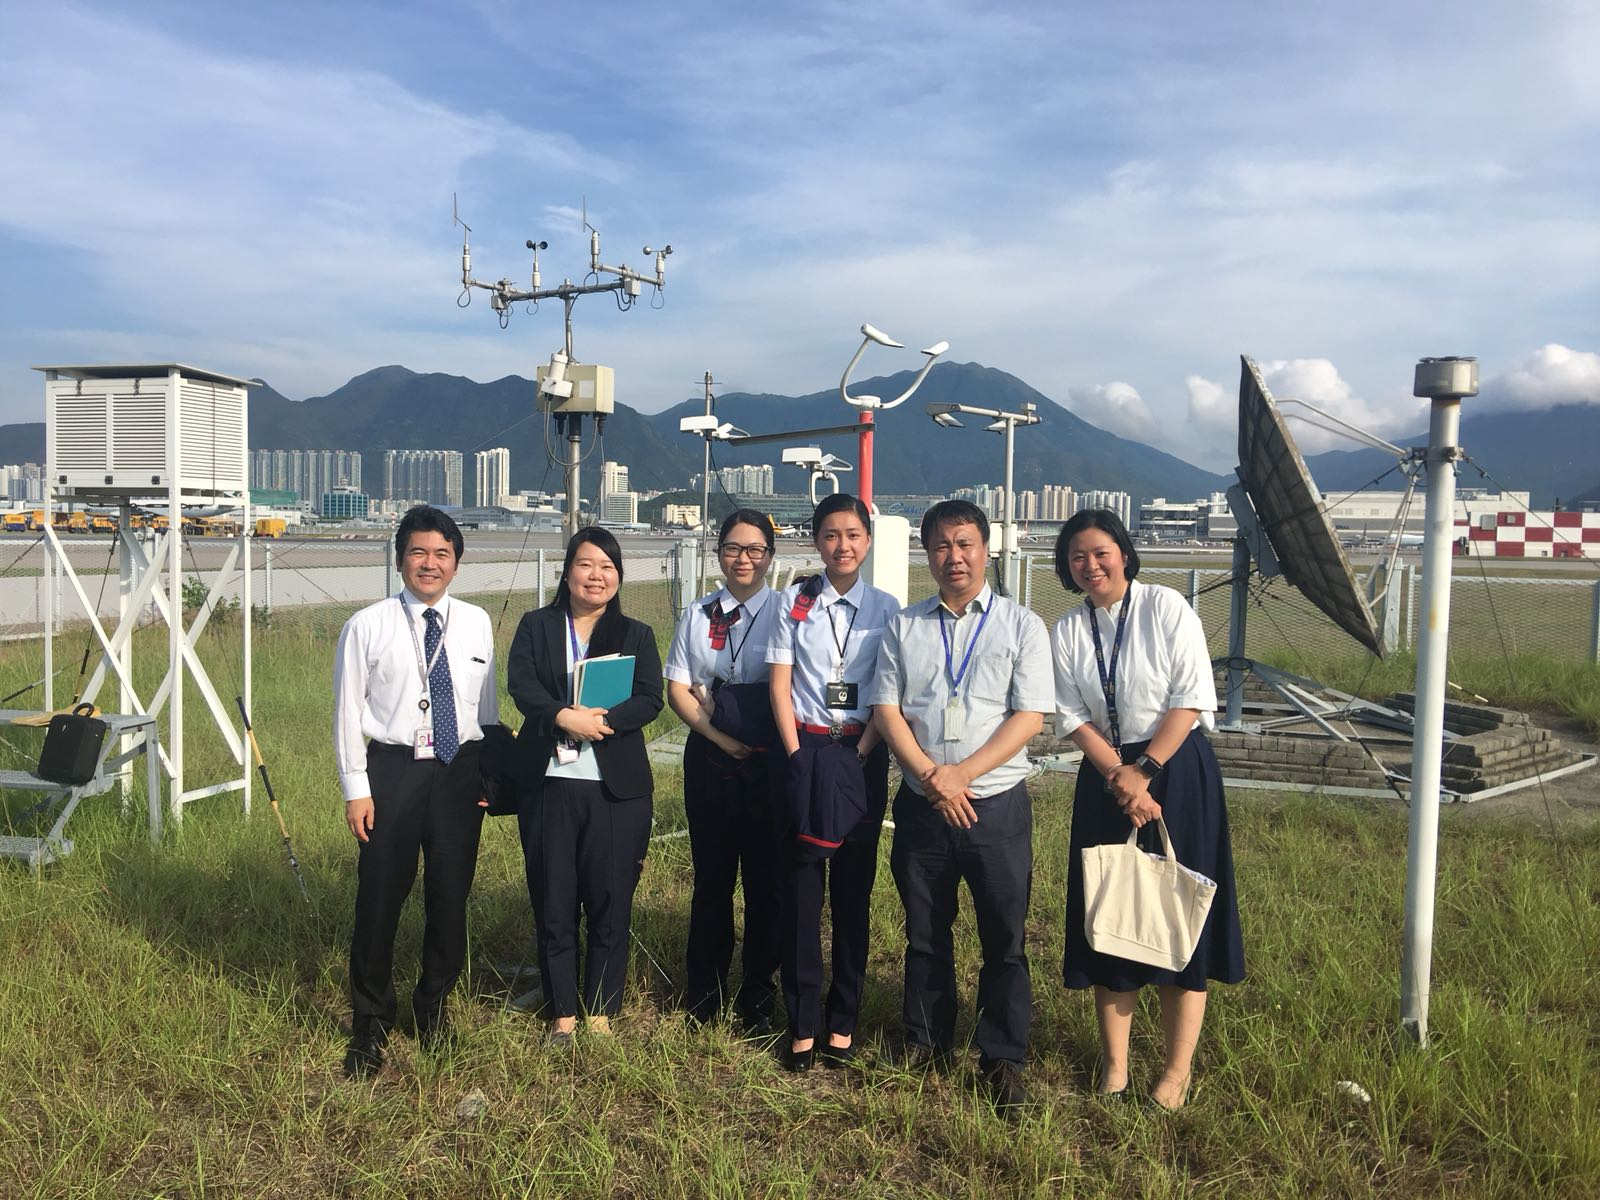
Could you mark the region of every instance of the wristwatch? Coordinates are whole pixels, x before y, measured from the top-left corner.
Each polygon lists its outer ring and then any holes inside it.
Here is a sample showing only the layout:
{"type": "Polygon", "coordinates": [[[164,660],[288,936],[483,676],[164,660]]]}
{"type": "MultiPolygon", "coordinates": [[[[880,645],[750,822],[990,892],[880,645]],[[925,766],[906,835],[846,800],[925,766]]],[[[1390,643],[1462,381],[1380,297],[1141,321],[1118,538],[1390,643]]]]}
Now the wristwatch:
{"type": "Polygon", "coordinates": [[[1132,764],[1146,777],[1147,781],[1154,782],[1164,769],[1165,764],[1160,762],[1147,754],[1143,754],[1132,764]]]}

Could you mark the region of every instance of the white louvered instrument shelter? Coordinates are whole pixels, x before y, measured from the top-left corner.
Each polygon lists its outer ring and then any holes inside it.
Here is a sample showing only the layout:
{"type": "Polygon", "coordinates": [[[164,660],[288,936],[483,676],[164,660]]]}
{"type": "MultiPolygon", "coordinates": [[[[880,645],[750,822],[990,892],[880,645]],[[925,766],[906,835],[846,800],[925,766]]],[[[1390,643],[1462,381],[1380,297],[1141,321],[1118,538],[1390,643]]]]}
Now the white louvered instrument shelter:
{"type": "Polygon", "coordinates": [[[49,483],[58,492],[100,500],[161,495],[174,489],[188,496],[240,496],[248,487],[247,427],[249,381],[177,363],[39,367],[46,375],[46,458],[49,483]]]}

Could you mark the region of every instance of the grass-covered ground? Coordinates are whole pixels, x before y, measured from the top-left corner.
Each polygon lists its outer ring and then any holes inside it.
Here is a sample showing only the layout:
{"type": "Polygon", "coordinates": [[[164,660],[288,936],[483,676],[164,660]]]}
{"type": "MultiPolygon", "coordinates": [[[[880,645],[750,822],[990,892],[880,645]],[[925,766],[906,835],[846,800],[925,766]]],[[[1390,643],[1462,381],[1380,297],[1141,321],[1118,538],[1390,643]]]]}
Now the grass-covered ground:
{"type": "MultiPolygon", "coordinates": [[[[1190,1108],[1171,1117],[1103,1105],[1091,1098],[1097,1046],[1090,1000],[1057,986],[1069,797],[1059,776],[1036,783],[1037,864],[1030,932],[1037,1020],[1027,1077],[1037,1103],[1016,1127],[997,1119],[973,1090],[970,1066],[947,1078],[915,1078],[873,1066],[853,1075],[784,1076],[766,1048],[685,1024],[663,975],[636,950],[630,999],[616,1041],[552,1052],[539,1022],[504,1006],[503,968],[522,957],[530,925],[513,822],[489,823],[471,908],[473,959],[455,1011],[466,1032],[453,1056],[422,1057],[401,1029],[375,1085],[349,1084],[339,1074],[355,849],[344,826],[327,738],[331,636],[279,629],[257,643],[255,720],[314,901],[298,898],[260,789],[248,821],[227,796],[197,803],[158,850],[110,795],[86,803],[70,829],[77,852],[37,878],[11,863],[0,877],[0,1196],[244,1196],[1331,1195],[1594,1196],[1600,1188],[1600,834],[1446,819],[1441,840],[1430,1048],[1420,1051],[1396,1031],[1407,824],[1396,806],[1238,794],[1232,816],[1250,979],[1213,992],[1190,1108]],[[458,1116],[457,1106],[476,1089],[488,1100],[481,1116],[458,1116]],[[1362,1104],[1336,1086],[1346,1079],[1372,1095],[1362,1104]]],[[[690,883],[687,841],[668,837],[653,844],[636,907],[638,943],[675,976],[681,965],[690,883]]],[[[897,1040],[901,914],[887,868],[887,833],[874,910],[875,945],[862,1032],[869,1046],[897,1040]]],[[[657,833],[682,829],[681,780],[672,770],[658,773],[657,833]]],[[[1159,1058],[1152,1009],[1136,1025],[1135,1087],[1152,1082],[1159,1058]]],[[[398,947],[402,996],[415,972],[421,910],[413,903],[398,947]]],[[[975,937],[965,919],[957,948],[969,1008],[977,970],[975,937]]],[[[0,690],[33,669],[21,649],[0,648],[0,690]]],[[[191,787],[217,750],[194,726],[191,787]]],[[[25,755],[37,735],[4,729],[0,756],[25,755]]]]}

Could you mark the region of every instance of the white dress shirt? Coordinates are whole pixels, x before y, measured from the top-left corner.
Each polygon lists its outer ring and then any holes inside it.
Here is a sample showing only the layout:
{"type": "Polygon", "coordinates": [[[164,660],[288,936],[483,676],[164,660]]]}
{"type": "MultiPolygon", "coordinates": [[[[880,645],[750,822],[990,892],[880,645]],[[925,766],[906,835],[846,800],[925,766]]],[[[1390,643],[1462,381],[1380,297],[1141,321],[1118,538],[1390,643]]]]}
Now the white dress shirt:
{"type": "MultiPolygon", "coordinates": [[[[371,796],[367,767],[367,740],[410,747],[418,730],[432,729],[432,716],[417,703],[429,694],[425,669],[419,667],[419,647],[425,647],[426,605],[406,589],[353,614],[341,630],[334,665],[334,750],[344,800],[371,796]]],[[[461,744],[483,738],[482,726],[499,720],[492,623],[484,608],[445,595],[435,604],[443,624],[443,638],[455,696],[458,739],[461,744]]]]}
{"type": "Polygon", "coordinates": [[[766,680],[770,670],[764,654],[771,637],[771,626],[777,607],[776,596],[766,585],[742,604],[724,587],[689,606],[680,617],[670,642],[663,672],[668,680],[686,685],[710,686],[717,678],[729,683],[754,683],[766,680]],[[722,650],[713,649],[710,639],[710,619],[704,610],[713,602],[724,615],[740,610],[739,621],[730,627],[722,650]]]}
{"type": "MultiPolygon", "coordinates": [[[[890,622],[879,652],[870,703],[898,706],[918,744],[935,764],[960,763],[985,744],[1015,710],[1048,714],[1055,708],[1048,634],[1040,617],[1008,598],[996,596],[987,584],[960,615],[953,615],[937,595],[901,610],[890,622]],[[945,720],[953,694],[961,709],[961,738],[947,741],[945,720]],[[959,689],[952,686],[952,675],[961,674],[959,689]]],[[[1000,794],[1026,778],[1030,770],[1024,746],[1009,760],[974,780],[970,789],[979,798],[1000,794]]],[[[904,781],[918,795],[924,794],[921,783],[908,774],[904,781]]]]}
{"type": "Polygon", "coordinates": [[[768,664],[792,665],[791,697],[797,722],[813,725],[864,724],[871,716],[870,687],[884,630],[901,606],[892,595],[859,579],[843,597],[824,576],[823,588],[804,619],[798,622],[790,617],[801,586],[793,583],[780,594],[765,657],[768,664]],[[858,684],[858,705],[853,709],[829,709],[825,702],[824,685],[839,681],[858,684]]]}
{"type": "Polygon", "coordinates": [[[1064,737],[1088,722],[1110,741],[1111,728],[1089,624],[1091,610],[1097,622],[1103,655],[1109,672],[1117,622],[1123,606],[1132,604],[1115,670],[1115,691],[1121,742],[1147,742],[1169,708],[1199,709],[1197,725],[1211,731],[1218,699],[1205,634],[1200,618],[1179,592],[1165,586],[1144,584],[1131,580],[1123,600],[1104,609],[1090,609],[1080,601],[1055,625],[1051,638],[1056,682],[1057,734],[1064,737]]]}

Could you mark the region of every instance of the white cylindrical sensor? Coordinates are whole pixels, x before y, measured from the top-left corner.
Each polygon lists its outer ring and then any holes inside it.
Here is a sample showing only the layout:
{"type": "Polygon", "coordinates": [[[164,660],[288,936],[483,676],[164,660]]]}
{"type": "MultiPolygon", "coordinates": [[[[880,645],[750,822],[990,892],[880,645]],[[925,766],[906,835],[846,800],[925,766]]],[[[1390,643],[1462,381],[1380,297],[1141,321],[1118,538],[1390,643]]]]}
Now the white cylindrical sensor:
{"type": "Polygon", "coordinates": [[[1421,359],[1416,366],[1414,380],[1414,395],[1420,398],[1438,398],[1475,396],[1478,392],[1478,365],[1475,357],[1440,357],[1421,359]]]}

